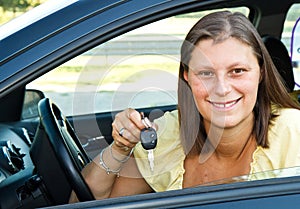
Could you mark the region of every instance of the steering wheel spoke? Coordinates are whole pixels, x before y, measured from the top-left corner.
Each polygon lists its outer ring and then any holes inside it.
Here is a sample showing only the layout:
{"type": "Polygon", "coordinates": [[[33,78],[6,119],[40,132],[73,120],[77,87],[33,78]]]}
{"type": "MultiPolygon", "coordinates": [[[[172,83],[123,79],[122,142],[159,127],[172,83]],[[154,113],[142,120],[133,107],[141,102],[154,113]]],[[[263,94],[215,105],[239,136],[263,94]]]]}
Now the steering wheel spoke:
{"type": "MultiPolygon", "coordinates": [[[[41,176],[45,175],[45,181],[52,181],[44,184],[53,190],[52,194],[57,189],[58,191],[60,186],[58,183],[57,188],[52,187],[56,178],[60,178],[59,174],[64,174],[63,179],[69,182],[70,187],[76,194],[80,201],[84,201],[95,200],[89,188],[81,174],[83,167],[90,162],[90,160],[82,146],[73,128],[65,116],[63,115],[58,106],[51,102],[49,98],[44,98],[39,102],[38,111],[39,109],[40,124],[31,148],[31,157],[37,171],[41,176]],[[47,170],[52,169],[55,176],[51,179],[48,176],[47,170]],[[58,162],[48,162],[50,165],[44,166],[42,162],[46,162],[50,160],[58,162]]],[[[61,200],[53,202],[58,202],[61,200]]]]}

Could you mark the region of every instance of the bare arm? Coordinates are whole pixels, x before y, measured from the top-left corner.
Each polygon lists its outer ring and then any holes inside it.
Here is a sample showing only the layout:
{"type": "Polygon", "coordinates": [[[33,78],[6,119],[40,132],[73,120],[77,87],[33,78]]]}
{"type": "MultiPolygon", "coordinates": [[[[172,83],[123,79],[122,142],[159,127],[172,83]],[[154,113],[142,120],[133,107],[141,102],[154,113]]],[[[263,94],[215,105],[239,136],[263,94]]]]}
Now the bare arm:
{"type": "MultiPolygon", "coordinates": [[[[153,191],[141,175],[137,167],[134,157],[132,155],[127,162],[120,162],[127,158],[130,152],[139,141],[140,130],[144,127],[139,114],[136,110],[128,109],[116,115],[115,119],[112,125],[113,129],[112,135],[114,139],[114,142],[111,147],[106,148],[102,153],[102,161],[106,164],[104,166],[100,164],[100,155],[99,155],[83,169],[82,174],[90,188],[95,198],[98,199],[146,193],[153,191]],[[121,128],[125,128],[122,136],[118,135],[121,128]],[[105,166],[110,169],[117,172],[112,172],[108,173],[105,166]],[[121,168],[120,172],[117,171],[121,168]]],[[[78,201],[73,191],[70,198],[70,202],[74,202],[78,201]]]]}

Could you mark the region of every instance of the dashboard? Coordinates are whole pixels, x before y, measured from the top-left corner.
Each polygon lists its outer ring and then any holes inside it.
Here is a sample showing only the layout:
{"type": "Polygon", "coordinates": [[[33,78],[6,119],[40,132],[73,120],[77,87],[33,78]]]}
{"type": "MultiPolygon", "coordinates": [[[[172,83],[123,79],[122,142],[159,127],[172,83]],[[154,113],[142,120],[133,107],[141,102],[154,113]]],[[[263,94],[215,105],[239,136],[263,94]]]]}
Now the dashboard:
{"type": "Polygon", "coordinates": [[[29,153],[31,142],[28,132],[25,128],[20,128],[12,127],[8,125],[0,125],[0,182],[1,182],[10,176],[28,167],[33,166],[30,158],[29,153]]]}
{"type": "Polygon", "coordinates": [[[41,179],[39,179],[37,175],[34,174],[34,166],[31,160],[29,152],[32,141],[27,129],[3,124],[0,124],[0,189],[1,193],[0,198],[2,204],[0,208],[7,208],[11,207],[16,208],[24,206],[24,201],[29,199],[36,198],[40,198],[41,192],[37,193],[36,191],[38,191],[37,186],[41,179]],[[32,195],[34,190],[35,194],[36,195],[32,195]]]}

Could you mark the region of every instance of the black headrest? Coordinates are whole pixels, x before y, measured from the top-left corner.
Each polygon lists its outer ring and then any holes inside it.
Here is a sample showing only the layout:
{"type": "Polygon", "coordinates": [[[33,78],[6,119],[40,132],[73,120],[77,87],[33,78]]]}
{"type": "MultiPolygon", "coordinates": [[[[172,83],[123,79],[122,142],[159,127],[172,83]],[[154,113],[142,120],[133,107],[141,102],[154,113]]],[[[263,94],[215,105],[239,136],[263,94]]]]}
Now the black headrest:
{"type": "Polygon", "coordinates": [[[278,39],[274,37],[270,36],[264,36],[262,38],[269,53],[272,59],[275,66],[282,77],[287,88],[288,92],[292,92],[294,88],[295,83],[294,78],[292,62],[288,52],[284,44],[278,39]]]}

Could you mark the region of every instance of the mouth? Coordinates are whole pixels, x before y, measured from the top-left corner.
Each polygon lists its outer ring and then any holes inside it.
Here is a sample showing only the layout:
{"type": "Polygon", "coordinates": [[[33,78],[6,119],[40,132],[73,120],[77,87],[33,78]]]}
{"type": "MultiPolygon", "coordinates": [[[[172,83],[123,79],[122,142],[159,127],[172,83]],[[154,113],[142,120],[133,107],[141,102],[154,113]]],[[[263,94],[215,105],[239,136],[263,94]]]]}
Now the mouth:
{"type": "Polygon", "coordinates": [[[215,102],[209,101],[209,103],[213,105],[215,107],[219,109],[225,109],[233,107],[233,106],[239,102],[241,98],[235,100],[233,100],[226,102],[215,102]]]}

